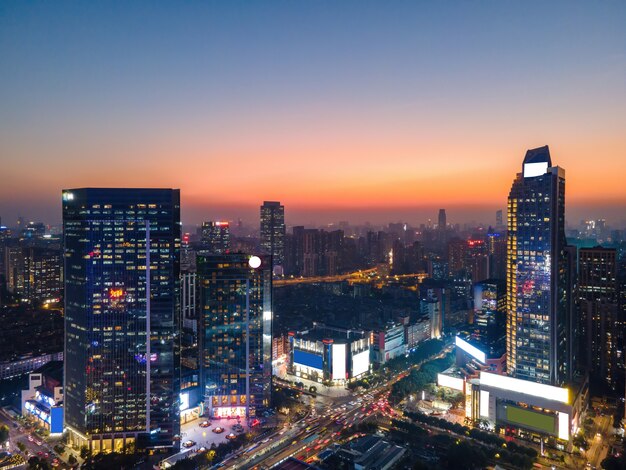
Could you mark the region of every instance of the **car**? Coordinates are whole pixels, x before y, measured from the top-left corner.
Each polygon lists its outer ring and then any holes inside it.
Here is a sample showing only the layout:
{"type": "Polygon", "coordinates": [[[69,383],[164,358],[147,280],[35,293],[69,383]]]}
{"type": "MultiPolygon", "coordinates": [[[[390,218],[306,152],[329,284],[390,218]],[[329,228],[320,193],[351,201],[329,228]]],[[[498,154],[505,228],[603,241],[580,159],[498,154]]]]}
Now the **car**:
{"type": "Polygon", "coordinates": [[[190,448],[197,444],[196,443],[196,442],[191,440],[187,440],[181,445],[186,448],[190,448]]]}
{"type": "Polygon", "coordinates": [[[211,422],[210,422],[206,420],[202,422],[198,425],[202,428],[207,428],[211,426],[211,422]]]}
{"type": "Polygon", "coordinates": [[[212,431],[215,433],[219,434],[224,432],[224,429],[223,428],[218,426],[219,427],[215,427],[212,431]]]}

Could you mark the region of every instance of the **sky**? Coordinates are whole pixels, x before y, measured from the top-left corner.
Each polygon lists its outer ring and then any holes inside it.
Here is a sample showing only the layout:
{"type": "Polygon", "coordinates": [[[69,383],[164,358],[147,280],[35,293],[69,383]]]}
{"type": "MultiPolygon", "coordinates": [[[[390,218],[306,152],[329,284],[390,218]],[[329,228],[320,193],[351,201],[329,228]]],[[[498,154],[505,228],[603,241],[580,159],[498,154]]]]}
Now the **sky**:
{"type": "Polygon", "coordinates": [[[0,218],[8,226],[19,216],[54,223],[60,220],[62,187],[180,187],[184,223],[241,217],[258,224],[258,208],[263,200],[279,200],[285,205],[287,224],[336,222],[340,220],[382,222],[403,220],[414,224],[436,218],[439,207],[447,209],[449,222],[495,221],[495,210],[505,208],[508,191],[527,149],[549,144],[553,162],[566,170],[566,216],[571,224],[583,218],[601,218],[626,225],[626,4],[622,1],[500,1],[229,1],[217,2],[36,2],[0,1],[0,218]]]}

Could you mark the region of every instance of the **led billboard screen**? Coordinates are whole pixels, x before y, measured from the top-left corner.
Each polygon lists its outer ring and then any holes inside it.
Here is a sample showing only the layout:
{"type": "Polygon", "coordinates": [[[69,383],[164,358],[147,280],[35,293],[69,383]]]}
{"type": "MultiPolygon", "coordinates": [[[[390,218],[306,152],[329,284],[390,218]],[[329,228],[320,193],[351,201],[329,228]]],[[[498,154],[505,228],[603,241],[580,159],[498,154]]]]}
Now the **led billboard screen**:
{"type": "Polygon", "coordinates": [[[319,370],[323,370],[323,360],[322,356],[301,350],[294,350],[293,359],[294,363],[302,365],[319,370]]]}
{"type": "Polygon", "coordinates": [[[509,405],[505,407],[506,409],[506,420],[510,423],[521,427],[546,433],[547,434],[554,434],[556,427],[556,417],[525,409],[509,405]]]}

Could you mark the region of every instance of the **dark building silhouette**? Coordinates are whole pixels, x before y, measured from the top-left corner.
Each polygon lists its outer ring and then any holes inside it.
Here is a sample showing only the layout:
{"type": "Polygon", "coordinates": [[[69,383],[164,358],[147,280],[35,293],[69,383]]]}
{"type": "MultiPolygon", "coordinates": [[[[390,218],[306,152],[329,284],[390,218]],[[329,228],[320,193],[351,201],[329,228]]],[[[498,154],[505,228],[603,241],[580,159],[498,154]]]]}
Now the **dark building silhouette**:
{"type": "Polygon", "coordinates": [[[599,247],[580,249],[578,254],[579,276],[578,286],[582,345],[582,350],[586,352],[585,361],[587,369],[593,377],[602,381],[609,387],[615,388],[617,377],[623,373],[623,349],[624,323],[619,311],[618,287],[617,282],[617,258],[615,249],[599,247]]]}
{"type": "Polygon", "coordinates": [[[210,221],[202,223],[202,235],[201,242],[202,250],[215,254],[222,254],[227,253],[230,249],[230,224],[226,221],[210,221]]]}
{"type": "Polygon", "coordinates": [[[273,201],[265,201],[260,208],[260,241],[261,249],[267,254],[272,255],[272,263],[274,267],[283,265],[284,261],[285,237],[285,226],[284,207],[279,202],[273,201]]]}

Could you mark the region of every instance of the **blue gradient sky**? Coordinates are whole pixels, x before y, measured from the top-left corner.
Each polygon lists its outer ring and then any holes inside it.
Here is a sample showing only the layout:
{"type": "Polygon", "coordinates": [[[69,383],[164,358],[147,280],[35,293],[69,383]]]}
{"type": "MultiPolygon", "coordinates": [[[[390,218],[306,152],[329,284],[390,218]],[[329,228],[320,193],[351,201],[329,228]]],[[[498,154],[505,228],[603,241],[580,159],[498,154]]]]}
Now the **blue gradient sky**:
{"type": "Polygon", "coordinates": [[[436,216],[436,207],[449,207],[454,222],[492,216],[493,210],[504,207],[508,190],[527,148],[550,144],[554,162],[567,169],[568,219],[575,222],[589,215],[623,221],[626,204],[626,19],[626,2],[219,2],[6,2],[0,5],[0,214],[6,222],[21,214],[31,218],[60,218],[60,188],[84,186],[164,186],[181,188],[186,220],[193,223],[207,217],[252,217],[263,199],[279,199],[287,205],[288,222],[406,219],[412,221],[436,216]]]}

